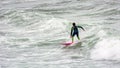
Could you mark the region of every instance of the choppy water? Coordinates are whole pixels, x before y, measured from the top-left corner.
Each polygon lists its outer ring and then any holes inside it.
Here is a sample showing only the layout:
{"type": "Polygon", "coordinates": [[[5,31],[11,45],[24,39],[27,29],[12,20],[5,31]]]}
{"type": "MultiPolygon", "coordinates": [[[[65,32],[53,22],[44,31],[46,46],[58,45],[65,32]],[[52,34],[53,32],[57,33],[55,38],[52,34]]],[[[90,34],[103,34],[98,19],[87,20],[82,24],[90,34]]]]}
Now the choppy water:
{"type": "Polygon", "coordinates": [[[120,68],[120,35],[120,21],[120,1],[118,0],[17,0],[19,1],[13,0],[0,0],[0,68],[120,68]],[[82,47],[67,48],[63,48],[62,49],[63,45],[59,44],[71,39],[70,38],[69,36],[71,25],[72,27],[71,22],[76,22],[78,26],[79,25],[83,26],[86,30],[87,31],[84,31],[80,30],[80,37],[84,40],[82,43],[82,47]]]}

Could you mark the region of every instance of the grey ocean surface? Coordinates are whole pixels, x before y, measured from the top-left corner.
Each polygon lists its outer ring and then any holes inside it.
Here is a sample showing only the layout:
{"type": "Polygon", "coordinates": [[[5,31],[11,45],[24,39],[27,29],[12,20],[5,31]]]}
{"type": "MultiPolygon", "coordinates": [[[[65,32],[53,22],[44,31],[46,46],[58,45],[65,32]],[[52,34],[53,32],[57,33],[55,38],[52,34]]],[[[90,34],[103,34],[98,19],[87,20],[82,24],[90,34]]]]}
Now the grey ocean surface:
{"type": "MultiPolygon", "coordinates": [[[[120,68],[120,0],[0,0],[0,68],[120,68]],[[79,30],[80,32],[80,37],[82,41],[82,42],[81,46],[76,46],[69,48],[64,48],[62,47],[64,46],[60,44],[70,40],[70,30],[72,25],[70,24],[75,21],[77,25],[80,25],[84,27],[86,31],[79,30]]],[[[79,43],[75,45],[80,45],[79,43]]],[[[77,41],[77,38],[74,39],[77,41]]]]}

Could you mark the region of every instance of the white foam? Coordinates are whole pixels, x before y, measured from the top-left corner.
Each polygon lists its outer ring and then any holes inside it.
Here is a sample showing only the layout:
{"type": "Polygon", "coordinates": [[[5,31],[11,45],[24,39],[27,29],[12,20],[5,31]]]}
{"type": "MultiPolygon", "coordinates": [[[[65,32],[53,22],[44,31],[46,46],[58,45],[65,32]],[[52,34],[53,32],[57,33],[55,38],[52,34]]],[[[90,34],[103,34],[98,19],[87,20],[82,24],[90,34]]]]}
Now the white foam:
{"type": "Polygon", "coordinates": [[[115,38],[106,38],[108,39],[104,39],[99,42],[95,45],[94,49],[92,49],[91,54],[91,59],[98,60],[120,60],[120,40],[115,38]]]}

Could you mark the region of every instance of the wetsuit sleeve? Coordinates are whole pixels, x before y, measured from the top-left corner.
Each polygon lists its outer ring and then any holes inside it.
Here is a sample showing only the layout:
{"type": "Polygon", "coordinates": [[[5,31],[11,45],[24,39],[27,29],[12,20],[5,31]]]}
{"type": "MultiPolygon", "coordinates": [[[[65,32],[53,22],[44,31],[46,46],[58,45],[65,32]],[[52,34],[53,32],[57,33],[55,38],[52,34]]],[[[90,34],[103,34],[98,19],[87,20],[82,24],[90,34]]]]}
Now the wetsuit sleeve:
{"type": "Polygon", "coordinates": [[[73,28],[72,26],[70,36],[72,36],[73,28]]]}
{"type": "Polygon", "coordinates": [[[85,30],[82,26],[78,26],[76,27],[80,28],[85,31],[85,30]]]}

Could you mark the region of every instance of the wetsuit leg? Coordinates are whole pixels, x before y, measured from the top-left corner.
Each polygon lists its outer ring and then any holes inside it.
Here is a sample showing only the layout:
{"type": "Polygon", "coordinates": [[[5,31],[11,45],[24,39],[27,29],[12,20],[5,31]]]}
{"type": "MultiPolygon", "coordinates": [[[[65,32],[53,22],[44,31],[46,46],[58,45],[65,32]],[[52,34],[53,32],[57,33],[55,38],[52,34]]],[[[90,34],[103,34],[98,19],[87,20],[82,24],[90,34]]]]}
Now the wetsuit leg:
{"type": "Polygon", "coordinates": [[[72,36],[72,42],[74,42],[74,37],[76,34],[77,33],[73,33],[72,36]]]}
{"type": "Polygon", "coordinates": [[[80,40],[79,35],[79,33],[76,33],[78,39],[80,40]]]}

